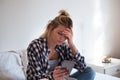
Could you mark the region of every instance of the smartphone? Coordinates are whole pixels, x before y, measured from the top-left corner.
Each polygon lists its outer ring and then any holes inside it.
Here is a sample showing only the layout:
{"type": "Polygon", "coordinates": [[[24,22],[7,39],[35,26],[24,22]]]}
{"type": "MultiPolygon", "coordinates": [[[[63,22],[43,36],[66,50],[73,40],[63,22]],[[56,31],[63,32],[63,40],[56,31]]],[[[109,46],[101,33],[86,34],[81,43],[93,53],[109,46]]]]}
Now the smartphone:
{"type": "Polygon", "coordinates": [[[64,68],[68,68],[66,69],[69,70],[69,74],[70,74],[75,64],[75,62],[74,61],[64,60],[62,63],[62,67],[64,68]]]}

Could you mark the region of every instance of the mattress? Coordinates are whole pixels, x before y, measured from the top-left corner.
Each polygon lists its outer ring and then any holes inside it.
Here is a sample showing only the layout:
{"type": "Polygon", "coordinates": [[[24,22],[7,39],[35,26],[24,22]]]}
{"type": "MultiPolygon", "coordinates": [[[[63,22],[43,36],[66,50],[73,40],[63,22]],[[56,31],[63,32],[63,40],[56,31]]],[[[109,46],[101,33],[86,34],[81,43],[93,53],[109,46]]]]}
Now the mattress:
{"type": "Polygon", "coordinates": [[[96,73],[95,79],[93,80],[120,80],[120,78],[114,77],[112,76],[99,73],[96,73]]]}

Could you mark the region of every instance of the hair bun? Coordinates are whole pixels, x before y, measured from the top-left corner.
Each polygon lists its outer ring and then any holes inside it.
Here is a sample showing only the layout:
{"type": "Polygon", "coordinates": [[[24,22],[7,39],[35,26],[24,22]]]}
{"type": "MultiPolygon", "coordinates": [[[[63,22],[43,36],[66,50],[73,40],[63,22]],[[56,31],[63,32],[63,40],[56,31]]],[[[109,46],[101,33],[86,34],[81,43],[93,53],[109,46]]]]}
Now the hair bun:
{"type": "Polygon", "coordinates": [[[70,16],[69,13],[65,10],[61,10],[59,11],[60,15],[61,16],[65,16],[69,17],[70,16]]]}

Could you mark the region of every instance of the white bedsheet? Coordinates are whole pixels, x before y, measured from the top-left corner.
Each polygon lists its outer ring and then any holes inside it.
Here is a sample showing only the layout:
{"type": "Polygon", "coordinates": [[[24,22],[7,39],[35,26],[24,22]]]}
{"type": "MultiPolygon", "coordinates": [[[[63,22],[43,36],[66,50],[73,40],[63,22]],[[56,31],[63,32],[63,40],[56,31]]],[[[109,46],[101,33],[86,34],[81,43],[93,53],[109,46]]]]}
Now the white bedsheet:
{"type": "MultiPolygon", "coordinates": [[[[99,73],[96,73],[95,79],[93,80],[120,80],[120,78],[114,77],[112,76],[99,73]]],[[[47,79],[40,79],[43,80],[49,80],[47,79]]],[[[77,80],[75,79],[68,79],[71,80],[77,80]]]]}
{"type": "MultiPolygon", "coordinates": [[[[101,73],[97,73],[96,71],[96,75],[94,80],[120,80],[120,78],[115,77],[108,75],[103,74],[101,73]]],[[[72,74],[77,71],[76,70],[76,69],[72,69],[71,75],[72,74]]]]}
{"type": "Polygon", "coordinates": [[[120,80],[120,78],[114,77],[112,76],[99,73],[96,73],[95,79],[93,80],[120,80]]]}

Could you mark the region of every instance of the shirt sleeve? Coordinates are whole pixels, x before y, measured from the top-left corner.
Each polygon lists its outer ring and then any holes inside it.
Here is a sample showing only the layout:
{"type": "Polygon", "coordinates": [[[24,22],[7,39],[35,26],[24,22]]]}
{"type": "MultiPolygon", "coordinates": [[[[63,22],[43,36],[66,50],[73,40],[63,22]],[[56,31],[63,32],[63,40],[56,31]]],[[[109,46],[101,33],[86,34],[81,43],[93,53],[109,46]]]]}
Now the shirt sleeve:
{"type": "Polygon", "coordinates": [[[34,42],[30,44],[27,50],[28,60],[28,65],[26,75],[27,73],[27,80],[39,80],[43,78],[46,78],[50,80],[53,80],[52,75],[53,74],[47,74],[46,72],[46,68],[42,66],[46,64],[44,62],[43,64],[44,59],[42,54],[41,53],[42,51],[39,45],[37,45],[39,44],[34,42]]]}
{"type": "Polygon", "coordinates": [[[79,51],[78,51],[74,57],[72,54],[72,49],[68,46],[66,44],[66,51],[68,55],[69,53],[69,57],[67,56],[69,58],[71,58],[76,62],[75,67],[76,68],[81,71],[82,71],[86,68],[85,57],[81,55],[79,51]]]}
{"type": "Polygon", "coordinates": [[[85,57],[80,55],[80,52],[78,52],[74,58],[76,62],[76,66],[74,66],[82,72],[83,70],[84,72],[85,67],[86,69],[85,57]]]}

